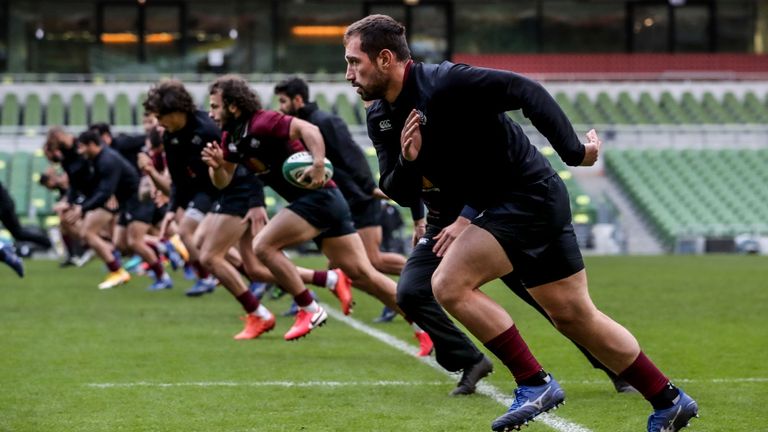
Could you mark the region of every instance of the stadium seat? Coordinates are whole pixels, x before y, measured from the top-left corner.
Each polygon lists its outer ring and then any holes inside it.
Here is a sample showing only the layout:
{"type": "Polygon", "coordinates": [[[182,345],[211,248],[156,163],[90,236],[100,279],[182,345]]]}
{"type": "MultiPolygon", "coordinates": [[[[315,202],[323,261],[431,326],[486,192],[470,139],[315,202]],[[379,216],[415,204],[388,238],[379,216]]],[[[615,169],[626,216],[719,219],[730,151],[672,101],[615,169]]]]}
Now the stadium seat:
{"type": "Polygon", "coordinates": [[[27,214],[29,210],[30,192],[30,187],[31,175],[30,175],[32,155],[28,152],[18,151],[11,156],[11,172],[7,188],[16,205],[16,210],[17,214],[27,214]]]}
{"type": "Polygon", "coordinates": [[[54,93],[50,95],[45,108],[45,124],[49,126],[63,126],[65,123],[65,109],[63,100],[60,94],[54,93]]]}
{"type": "Polygon", "coordinates": [[[335,107],[337,115],[342,118],[343,121],[349,125],[356,125],[361,124],[355,113],[354,107],[352,105],[344,94],[339,94],[335,101],[335,107]]]}
{"type": "Polygon", "coordinates": [[[119,126],[130,126],[134,125],[133,110],[127,94],[123,93],[118,93],[115,99],[113,111],[114,113],[114,125],[119,126]]]}
{"type": "Polygon", "coordinates": [[[80,93],[74,93],[70,101],[68,112],[68,125],[71,127],[84,128],[89,125],[87,107],[84,96],[80,93]]]}
{"type": "Polygon", "coordinates": [[[329,112],[333,112],[333,111],[332,107],[325,94],[321,93],[317,93],[314,99],[318,106],[318,108],[322,111],[329,112]]]}
{"type": "Polygon", "coordinates": [[[2,106],[2,115],[0,123],[0,126],[7,127],[15,127],[19,125],[20,117],[20,110],[18,98],[15,93],[6,93],[3,99],[2,106]]]}
{"type": "Polygon", "coordinates": [[[110,106],[108,101],[104,93],[100,92],[96,93],[92,102],[91,109],[91,113],[90,124],[97,123],[103,123],[112,124],[110,113],[110,106]]]}
{"type": "Polygon", "coordinates": [[[25,99],[23,113],[23,126],[27,128],[36,128],[43,125],[42,106],[40,99],[37,93],[29,93],[25,99]]]}

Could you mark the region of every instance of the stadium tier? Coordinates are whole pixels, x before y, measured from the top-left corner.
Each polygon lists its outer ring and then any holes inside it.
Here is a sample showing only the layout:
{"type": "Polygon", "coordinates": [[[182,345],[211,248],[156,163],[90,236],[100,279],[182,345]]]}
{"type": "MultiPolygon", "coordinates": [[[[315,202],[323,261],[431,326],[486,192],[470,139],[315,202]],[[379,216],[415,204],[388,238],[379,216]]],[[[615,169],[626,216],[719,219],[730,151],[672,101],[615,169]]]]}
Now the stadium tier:
{"type": "Polygon", "coordinates": [[[768,190],[765,186],[768,182],[768,149],[752,150],[675,150],[666,149],[662,150],[615,150],[606,153],[606,168],[609,175],[614,177],[668,246],[681,237],[690,236],[718,237],[745,234],[768,234],[768,190]]]}
{"type": "MultiPolygon", "coordinates": [[[[690,91],[677,96],[667,91],[662,92],[659,97],[653,97],[647,92],[640,92],[633,95],[625,91],[613,96],[604,91],[590,96],[584,91],[570,95],[558,90],[553,95],[574,124],[605,125],[698,124],[768,124],[768,94],[760,94],[750,91],[738,97],[729,91],[718,97],[707,91],[695,95],[690,91]]],[[[44,95],[29,93],[23,99],[11,91],[3,95],[0,116],[0,125],[7,129],[17,127],[31,128],[50,125],[82,126],[90,123],[105,122],[119,126],[136,126],[141,124],[143,94],[128,94],[120,91],[110,99],[105,93],[96,92],[88,98],[79,92],[66,99],[56,92],[44,95]]],[[[320,109],[336,112],[350,125],[364,124],[365,112],[360,100],[341,93],[332,98],[321,92],[314,95],[320,109]]],[[[514,119],[523,123],[528,121],[519,112],[512,115],[514,119]]],[[[278,100],[270,94],[269,107],[276,108],[278,100]]],[[[200,106],[205,106],[208,95],[201,95],[199,100],[200,106]]]]}

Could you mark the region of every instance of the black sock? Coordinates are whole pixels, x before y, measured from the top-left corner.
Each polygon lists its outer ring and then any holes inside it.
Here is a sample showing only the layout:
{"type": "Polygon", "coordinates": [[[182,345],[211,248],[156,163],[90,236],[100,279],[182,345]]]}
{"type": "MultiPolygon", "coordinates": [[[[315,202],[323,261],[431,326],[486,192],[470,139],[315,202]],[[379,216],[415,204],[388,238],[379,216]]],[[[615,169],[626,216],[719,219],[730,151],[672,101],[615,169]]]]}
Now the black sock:
{"type": "Polygon", "coordinates": [[[675,400],[679,395],[679,390],[675,386],[670,383],[667,383],[663,390],[658,393],[649,399],[648,400],[651,404],[655,410],[665,409],[674,406],[675,400]]]}
{"type": "Polygon", "coordinates": [[[541,386],[547,384],[550,380],[547,374],[543,369],[536,374],[530,377],[525,379],[518,382],[519,385],[526,386],[541,386]]]}

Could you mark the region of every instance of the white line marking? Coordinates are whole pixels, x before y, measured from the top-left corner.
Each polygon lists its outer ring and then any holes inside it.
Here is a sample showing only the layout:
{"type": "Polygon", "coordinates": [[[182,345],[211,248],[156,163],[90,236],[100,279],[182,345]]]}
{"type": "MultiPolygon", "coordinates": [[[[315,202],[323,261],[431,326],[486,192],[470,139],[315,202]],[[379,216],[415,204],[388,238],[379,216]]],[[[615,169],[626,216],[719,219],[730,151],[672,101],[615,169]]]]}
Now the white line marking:
{"type": "Polygon", "coordinates": [[[188,382],[170,383],[148,382],[140,381],[142,382],[122,383],[91,383],[85,384],[85,386],[95,388],[117,388],[150,387],[168,388],[173,387],[281,387],[289,388],[294,387],[334,387],[367,386],[381,387],[386,386],[444,386],[449,383],[445,381],[329,381],[307,381],[303,382],[287,381],[265,381],[243,382],[226,381],[210,382],[188,382]]]}
{"type": "MultiPolygon", "coordinates": [[[[329,315],[353,328],[362,332],[429,365],[433,368],[450,376],[455,376],[444,369],[431,357],[417,357],[418,349],[384,332],[371,327],[353,318],[344,315],[339,311],[324,304],[323,305],[329,315]]],[[[537,417],[536,421],[543,423],[551,428],[561,432],[591,432],[590,430],[582,426],[559,417],[552,414],[544,413],[537,417]]],[[[506,395],[499,389],[494,386],[481,380],[477,387],[477,392],[487,396],[507,407],[511,404],[512,398],[506,395]]]]}
{"type": "MultiPolygon", "coordinates": [[[[713,384],[727,384],[750,383],[759,383],[768,382],[768,378],[762,377],[746,377],[742,378],[724,378],[702,379],[693,379],[681,378],[677,379],[673,378],[670,379],[673,384],[680,383],[692,383],[696,384],[700,383],[713,384]]],[[[557,380],[561,384],[599,385],[610,385],[609,380],[557,380]]]]}

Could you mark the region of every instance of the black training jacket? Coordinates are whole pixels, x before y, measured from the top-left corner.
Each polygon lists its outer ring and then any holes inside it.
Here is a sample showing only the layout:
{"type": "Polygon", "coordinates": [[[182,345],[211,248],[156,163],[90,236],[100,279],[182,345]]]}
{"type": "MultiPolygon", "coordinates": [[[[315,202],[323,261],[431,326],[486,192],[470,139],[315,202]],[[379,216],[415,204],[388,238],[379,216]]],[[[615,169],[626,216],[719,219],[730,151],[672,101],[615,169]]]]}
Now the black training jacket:
{"type": "Polygon", "coordinates": [[[377,151],[381,173],[380,188],[400,205],[411,206],[420,198],[423,178],[462,203],[479,210],[496,206],[511,199],[511,192],[524,191],[527,186],[553,175],[554,171],[546,159],[529,141],[520,127],[507,116],[505,112],[519,109],[548,140],[564,161],[571,166],[580,164],[584,156],[584,149],[570,122],[554,100],[540,84],[515,73],[445,62],[438,64],[409,63],[402,91],[393,104],[381,99],[374,102],[367,112],[368,133],[377,151]],[[422,112],[420,131],[424,140],[418,158],[411,163],[403,159],[400,150],[400,133],[410,112],[414,108],[422,112]]]}

